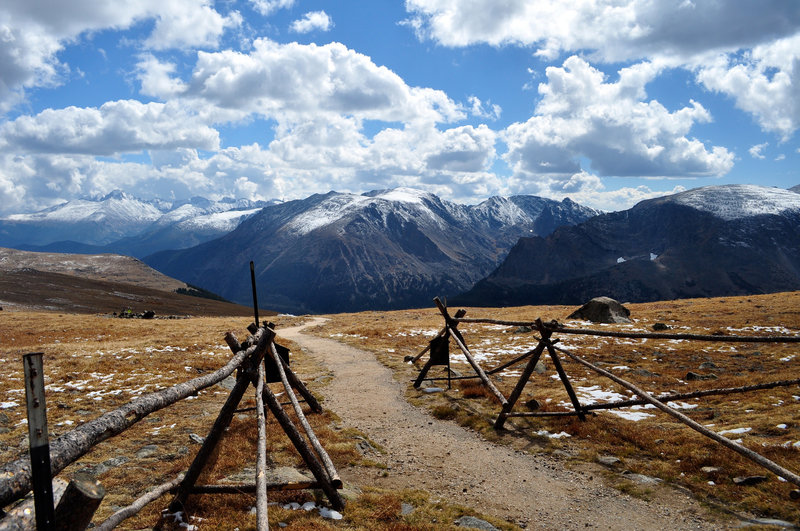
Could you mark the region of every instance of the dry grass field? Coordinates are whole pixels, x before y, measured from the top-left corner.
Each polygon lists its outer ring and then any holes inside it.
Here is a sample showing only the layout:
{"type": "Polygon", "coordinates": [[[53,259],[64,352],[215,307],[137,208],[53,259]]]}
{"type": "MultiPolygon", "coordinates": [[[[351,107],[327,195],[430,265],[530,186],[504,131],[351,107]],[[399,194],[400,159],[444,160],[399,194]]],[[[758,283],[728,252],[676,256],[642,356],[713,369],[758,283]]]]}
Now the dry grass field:
{"type": "MultiPolygon", "coordinates": [[[[574,417],[508,419],[505,432],[497,433],[491,426],[501,407],[477,381],[456,381],[452,389],[432,394],[410,386],[427,355],[415,367],[403,361],[404,356],[418,354],[443,326],[443,318],[432,304],[431,309],[335,315],[314,333],[373,351],[407,386],[407,397],[439,418],[450,419],[482,433],[486,438],[534,453],[544,452],[560,456],[567,467],[610,455],[621,461],[607,472],[607,479],[623,491],[646,498],[655,494],[633,474],[641,474],[687,490],[714,507],[800,523],[800,503],[789,497],[795,487],[655,409],[643,406],[613,411],[601,411],[582,422],[574,417]],[[765,482],[740,487],[733,478],[766,475],[765,482]]],[[[690,342],[683,340],[623,339],[553,334],[561,346],[656,395],[664,393],[739,386],[795,378],[800,374],[800,344],[690,342]],[[692,380],[690,371],[704,379],[692,380]]],[[[566,320],[573,307],[468,308],[467,317],[526,321],[555,319],[567,326],[635,332],[652,332],[654,323],[666,323],[670,332],[727,335],[800,335],[800,292],[755,296],[687,300],[629,305],[633,325],[598,325],[566,320]]],[[[800,388],[796,386],[681,401],[671,404],[700,423],[735,440],[792,471],[800,472],[800,388]]],[[[505,326],[463,323],[459,328],[483,369],[490,369],[535,347],[536,335],[505,326]]],[[[562,363],[583,404],[634,397],[626,389],[562,356],[562,363]]],[[[526,402],[534,397],[545,411],[569,410],[570,402],[549,358],[545,358],[546,371],[532,377],[515,409],[524,411],[526,402]]],[[[517,381],[524,363],[497,374],[492,380],[507,397],[517,381]]],[[[463,355],[451,344],[451,366],[462,375],[474,374],[463,355]]],[[[443,376],[443,368],[434,367],[428,376],[443,376]]],[[[435,382],[436,386],[448,387],[446,382],[435,382]]]]}
{"type": "MultiPolygon", "coordinates": [[[[27,431],[21,354],[28,352],[44,352],[48,422],[51,439],[143,395],[218,369],[232,357],[222,337],[230,329],[242,339],[246,336],[247,317],[201,317],[182,319],[129,320],[93,315],[5,310],[0,313],[0,358],[4,376],[0,381],[0,464],[16,459],[27,451],[27,431]]],[[[199,448],[197,437],[205,437],[230,390],[220,383],[200,392],[197,396],[151,414],[127,431],[102,443],[62,473],[65,478],[80,470],[97,476],[107,493],[95,519],[97,523],[145,492],[148,487],[168,481],[187,468],[199,448]]],[[[290,503],[327,502],[312,490],[270,494],[270,525],[287,524],[289,529],[444,529],[460,515],[479,513],[441,501],[422,490],[390,491],[347,485],[347,509],[342,520],[323,518],[318,510],[293,509],[290,503]],[[415,508],[410,515],[401,515],[403,503],[415,508]]],[[[238,413],[199,483],[216,483],[230,477],[239,482],[251,482],[255,465],[256,429],[254,412],[238,413]]],[[[187,523],[202,529],[251,529],[255,528],[254,494],[190,496],[191,517],[187,523]]],[[[381,475],[380,466],[359,454],[357,444],[364,440],[363,434],[339,426],[338,419],[328,413],[307,416],[338,469],[363,467],[381,475]]],[[[270,466],[304,468],[300,458],[272,416],[268,415],[268,453],[270,466]]],[[[164,529],[183,529],[181,520],[160,515],[172,499],[166,495],[121,525],[119,529],[148,529],[158,525],[164,529]]],[[[293,348],[292,369],[316,392],[331,375],[293,348]]],[[[279,329],[300,320],[292,317],[271,317],[279,329]]],[[[248,393],[240,407],[255,406],[254,393],[248,393]]],[[[510,529],[508,524],[487,518],[501,528],[510,529]]]]}

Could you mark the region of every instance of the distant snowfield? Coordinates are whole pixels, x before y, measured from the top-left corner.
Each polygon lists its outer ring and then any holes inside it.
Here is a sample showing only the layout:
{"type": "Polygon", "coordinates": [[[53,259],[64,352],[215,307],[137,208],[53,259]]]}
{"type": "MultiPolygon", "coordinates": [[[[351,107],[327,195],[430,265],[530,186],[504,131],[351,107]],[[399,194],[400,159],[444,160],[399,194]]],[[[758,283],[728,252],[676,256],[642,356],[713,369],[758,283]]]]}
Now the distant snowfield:
{"type": "Polygon", "coordinates": [[[784,189],[765,187],[753,185],[729,185],[725,186],[713,186],[698,188],[677,194],[672,198],[677,203],[711,213],[727,221],[765,214],[777,215],[787,211],[800,212],[800,194],[784,189]]]}

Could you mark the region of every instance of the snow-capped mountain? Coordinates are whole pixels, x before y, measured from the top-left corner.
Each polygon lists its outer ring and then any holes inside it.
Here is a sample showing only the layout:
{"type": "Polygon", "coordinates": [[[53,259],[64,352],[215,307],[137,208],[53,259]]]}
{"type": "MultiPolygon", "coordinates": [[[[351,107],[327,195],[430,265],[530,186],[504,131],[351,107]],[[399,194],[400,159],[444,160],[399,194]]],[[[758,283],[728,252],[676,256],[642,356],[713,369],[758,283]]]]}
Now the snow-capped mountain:
{"type": "Polygon", "coordinates": [[[467,305],[580,304],[594,297],[604,295],[624,301],[637,302],[683,298],[751,294],[800,289],[800,195],[787,190],[749,185],[728,185],[705,187],[642,202],[628,210],[600,215],[576,226],[562,227],[547,237],[522,238],[499,267],[467,293],[450,301],[467,305]]]}
{"type": "Polygon", "coordinates": [[[328,312],[399,308],[429,305],[433,296],[460,293],[494,268],[521,235],[549,234],[554,225],[580,222],[599,213],[568,200],[560,202],[531,196],[496,197],[475,206],[467,206],[445,201],[432,194],[406,188],[370,192],[362,195],[331,192],[264,208],[226,236],[191,249],[161,253],[145,258],[146,262],[162,272],[217,293],[228,299],[246,304],[250,303],[249,261],[256,262],[260,304],[266,308],[296,312],[328,312]]]}
{"type": "Polygon", "coordinates": [[[91,245],[103,245],[125,237],[140,233],[163,216],[166,210],[163,204],[138,199],[123,192],[115,191],[98,200],[77,199],[36,213],[12,215],[0,220],[0,243],[6,246],[12,246],[17,244],[36,245],[43,245],[64,240],[72,240],[91,245]]]}
{"type": "Polygon", "coordinates": [[[713,214],[727,221],[761,215],[797,214],[800,210],[797,195],[794,191],[753,185],[709,186],[690,190],[673,195],[668,200],[713,214]]]}
{"type": "Polygon", "coordinates": [[[12,215],[0,220],[0,246],[13,247],[22,249],[73,252],[111,252],[141,256],[161,250],[185,248],[218,237],[231,231],[242,221],[269,203],[229,199],[214,201],[197,197],[186,201],[174,202],[142,200],[119,190],[97,200],[78,199],[36,213],[12,215]]]}

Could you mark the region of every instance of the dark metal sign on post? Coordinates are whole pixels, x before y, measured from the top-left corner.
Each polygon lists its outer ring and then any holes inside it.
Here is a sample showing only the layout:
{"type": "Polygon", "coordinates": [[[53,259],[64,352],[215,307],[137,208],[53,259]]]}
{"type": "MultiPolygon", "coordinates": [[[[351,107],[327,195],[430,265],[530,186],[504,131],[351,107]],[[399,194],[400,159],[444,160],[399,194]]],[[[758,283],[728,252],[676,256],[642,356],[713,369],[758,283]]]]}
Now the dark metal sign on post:
{"type": "Polygon", "coordinates": [[[30,447],[31,469],[37,530],[42,531],[53,529],[55,522],[51,472],[50,452],[48,438],[42,352],[25,354],[23,358],[30,447]]]}

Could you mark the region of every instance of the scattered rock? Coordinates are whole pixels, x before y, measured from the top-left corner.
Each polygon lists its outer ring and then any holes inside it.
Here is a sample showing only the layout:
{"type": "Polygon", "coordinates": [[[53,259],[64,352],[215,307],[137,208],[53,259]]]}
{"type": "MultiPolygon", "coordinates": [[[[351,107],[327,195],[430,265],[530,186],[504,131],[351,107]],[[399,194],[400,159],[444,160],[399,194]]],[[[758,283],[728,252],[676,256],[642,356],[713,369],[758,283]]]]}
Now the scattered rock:
{"type": "Polygon", "coordinates": [[[232,375],[219,382],[219,384],[218,385],[227,390],[232,390],[234,387],[236,383],[236,378],[232,375]]]}
{"type": "Polygon", "coordinates": [[[633,371],[634,374],[641,376],[647,377],[651,377],[658,376],[654,373],[648,370],[642,368],[638,368],[633,371]]]}
{"type": "Polygon", "coordinates": [[[671,329],[671,327],[664,323],[659,322],[652,324],[652,329],[655,331],[663,331],[671,329]]]}
{"type": "Polygon", "coordinates": [[[690,371],[687,374],[685,378],[688,381],[709,380],[713,379],[717,379],[716,375],[712,373],[706,374],[701,374],[690,371]]]}
{"type": "Polygon", "coordinates": [[[403,502],[401,504],[401,510],[400,512],[401,516],[405,516],[411,514],[415,509],[413,505],[403,502]]]}
{"type": "Polygon", "coordinates": [[[422,389],[425,393],[434,393],[443,392],[444,390],[443,388],[439,387],[426,387],[422,389]]]}
{"type": "Polygon", "coordinates": [[[608,297],[596,297],[568,316],[569,319],[580,319],[598,323],[632,323],[630,317],[630,311],[617,301],[608,297]]]}
{"type": "MultiPolygon", "coordinates": [[[[302,473],[297,469],[290,467],[276,467],[278,468],[266,470],[267,483],[290,483],[313,482],[313,478],[302,473]]],[[[255,478],[255,467],[245,467],[239,472],[226,477],[221,480],[224,483],[233,483],[237,484],[250,483],[254,482],[255,478]]]]}
{"type": "Polygon", "coordinates": [[[538,360],[536,364],[534,369],[537,374],[543,374],[546,372],[547,368],[546,364],[544,360],[538,360]]]}
{"type": "Polygon", "coordinates": [[[700,364],[699,369],[702,370],[709,370],[718,369],[718,366],[713,362],[710,361],[700,364]]]}
{"type": "Polygon", "coordinates": [[[629,472],[625,472],[623,475],[628,479],[638,484],[643,485],[655,485],[661,483],[662,481],[661,479],[641,474],[629,472]]]}
{"type": "Polygon", "coordinates": [[[488,531],[498,531],[496,527],[485,521],[481,519],[471,516],[462,516],[453,523],[457,526],[460,527],[483,530],[488,531]]]}
{"type": "Polygon", "coordinates": [[[141,459],[150,457],[157,453],[158,449],[158,446],[153,444],[154,445],[146,445],[136,452],[136,457],[141,459]]]}
{"type": "Polygon", "coordinates": [[[540,403],[535,399],[531,399],[527,401],[524,404],[527,409],[531,411],[535,411],[539,409],[540,407],[540,403]]]}
{"type": "Polygon", "coordinates": [[[606,466],[613,467],[617,465],[621,464],[621,460],[614,456],[597,456],[597,462],[606,466]]]}
{"type": "Polygon", "coordinates": [[[355,500],[362,495],[362,491],[355,486],[350,484],[345,484],[345,486],[341,489],[339,491],[340,496],[346,500],[355,500]]]}
{"type": "Polygon", "coordinates": [[[763,482],[769,479],[765,476],[757,475],[755,476],[744,476],[734,477],[733,480],[734,484],[741,486],[749,486],[758,484],[763,482]]]}
{"type": "Polygon", "coordinates": [[[10,420],[7,414],[5,413],[0,412],[0,426],[6,426],[9,424],[10,420]]]}
{"type": "Polygon", "coordinates": [[[205,440],[205,438],[198,435],[192,432],[189,436],[190,441],[197,444],[203,444],[205,440]]]}
{"type": "Polygon", "coordinates": [[[356,448],[361,455],[373,454],[378,453],[376,449],[368,440],[363,437],[357,436],[358,441],[356,444],[356,448]]]}
{"type": "Polygon", "coordinates": [[[524,326],[520,326],[516,329],[515,329],[513,333],[521,334],[525,333],[529,333],[533,332],[533,328],[529,326],[523,325],[524,326]]]}
{"type": "Polygon", "coordinates": [[[552,452],[552,455],[558,457],[566,459],[571,459],[576,456],[575,455],[574,453],[561,449],[557,449],[552,452]]]}
{"type": "Polygon", "coordinates": [[[722,472],[722,469],[719,467],[710,466],[706,466],[701,468],[702,472],[708,475],[715,475],[722,472]]]}

